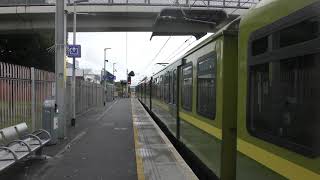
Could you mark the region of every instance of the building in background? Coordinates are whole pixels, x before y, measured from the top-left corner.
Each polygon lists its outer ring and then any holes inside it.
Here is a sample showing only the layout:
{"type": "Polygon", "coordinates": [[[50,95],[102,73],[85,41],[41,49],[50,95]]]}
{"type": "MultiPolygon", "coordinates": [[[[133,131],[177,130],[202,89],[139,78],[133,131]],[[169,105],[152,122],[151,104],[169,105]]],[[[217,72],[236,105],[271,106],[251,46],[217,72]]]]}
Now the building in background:
{"type": "MultiPolygon", "coordinates": [[[[79,66],[79,61],[76,60],[76,72],[75,70],[76,79],[81,79],[86,81],[95,83],[100,84],[101,80],[101,76],[99,74],[95,74],[92,70],[93,69],[81,69],[79,66]]],[[[68,62],[67,62],[66,66],[67,70],[67,77],[70,78],[72,77],[72,72],[73,64],[68,62]]]]}
{"type": "MultiPolygon", "coordinates": [[[[83,79],[84,75],[83,70],[81,70],[79,66],[79,63],[76,59],[76,68],[75,73],[76,79],[79,79],[84,80],[84,77],[83,79]]],[[[67,77],[68,79],[72,77],[72,72],[73,64],[68,62],[67,61],[66,67],[67,77]]]]}

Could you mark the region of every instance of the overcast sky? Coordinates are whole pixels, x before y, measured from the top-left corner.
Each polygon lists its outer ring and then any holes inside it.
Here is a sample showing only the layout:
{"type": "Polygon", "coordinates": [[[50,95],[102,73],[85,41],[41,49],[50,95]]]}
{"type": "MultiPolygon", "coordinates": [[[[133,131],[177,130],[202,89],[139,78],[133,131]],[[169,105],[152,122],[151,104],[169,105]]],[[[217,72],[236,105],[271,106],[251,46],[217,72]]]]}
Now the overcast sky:
{"type": "MultiPolygon", "coordinates": [[[[150,76],[151,74],[160,70],[163,67],[155,64],[159,62],[172,62],[175,60],[187,50],[199,42],[193,37],[187,36],[172,37],[168,40],[168,36],[160,37],[154,37],[150,42],[151,32],[127,32],[129,33],[121,32],[102,32],[100,33],[77,33],[77,44],[82,45],[82,57],[77,60],[79,60],[80,68],[88,68],[92,69],[94,73],[99,74],[103,67],[104,48],[110,48],[112,49],[107,51],[107,58],[109,61],[106,65],[106,69],[112,73],[112,62],[118,63],[115,65],[117,81],[124,79],[126,79],[126,67],[129,71],[133,70],[136,75],[132,80],[133,81],[133,85],[140,81],[145,76],[150,76]],[[156,56],[167,40],[169,41],[166,44],[163,49],[157,57],[156,56]],[[127,64],[126,61],[126,41],[128,46],[127,55],[127,64]],[[126,39],[126,33],[127,35],[127,42],[126,39]]],[[[72,34],[69,33],[69,42],[73,42],[72,34]]]]}

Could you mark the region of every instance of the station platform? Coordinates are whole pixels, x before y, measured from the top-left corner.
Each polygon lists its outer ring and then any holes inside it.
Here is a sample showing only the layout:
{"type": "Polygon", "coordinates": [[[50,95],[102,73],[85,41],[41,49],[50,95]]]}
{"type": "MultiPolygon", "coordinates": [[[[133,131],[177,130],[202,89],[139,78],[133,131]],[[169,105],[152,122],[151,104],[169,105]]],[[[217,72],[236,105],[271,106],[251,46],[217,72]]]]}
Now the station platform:
{"type": "Polygon", "coordinates": [[[131,99],[118,99],[110,103],[108,103],[106,107],[93,109],[77,117],[76,128],[69,127],[67,138],[57,145],[45,147],[44,154],[48,155],[47,160],[27,159],[23,162],[16,165],[0,174],[0,179],[29,180],[61,180],[65,179],[72,180],[102,180],[106,179],[111,180],[150,180],[193,180],[197,178],[192,171],[181,157],[167,138],[145,110],[137,99],[131,99]]]}
{"type": "Polygon", "coordinates": [[[135,148],[137,164],[138,179],[167,180],[194,180],[198,179],[190,168],[179,154],[165,135],[153,120],[140,103],[137,99],[131,99],[132,109],[132,115],[134,132],[135,140],[135,148]]]}

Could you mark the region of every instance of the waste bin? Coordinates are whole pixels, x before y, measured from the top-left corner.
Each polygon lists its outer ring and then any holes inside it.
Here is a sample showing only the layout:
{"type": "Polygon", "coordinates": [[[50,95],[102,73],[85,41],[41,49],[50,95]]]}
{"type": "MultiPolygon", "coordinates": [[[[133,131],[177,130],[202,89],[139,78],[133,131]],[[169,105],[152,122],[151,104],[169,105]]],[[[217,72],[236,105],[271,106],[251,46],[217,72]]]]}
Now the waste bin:
{"type": "Polygon", "coordinates": [[[47,130],[51,135],[51,141],[48,143],[51,144],[56,144],[58,141],[58,117],[56,113],[55,102],[55,100],[51,99],[49,99],[44,101],[43,106],[42,121],[43,129],[47,130]]]}

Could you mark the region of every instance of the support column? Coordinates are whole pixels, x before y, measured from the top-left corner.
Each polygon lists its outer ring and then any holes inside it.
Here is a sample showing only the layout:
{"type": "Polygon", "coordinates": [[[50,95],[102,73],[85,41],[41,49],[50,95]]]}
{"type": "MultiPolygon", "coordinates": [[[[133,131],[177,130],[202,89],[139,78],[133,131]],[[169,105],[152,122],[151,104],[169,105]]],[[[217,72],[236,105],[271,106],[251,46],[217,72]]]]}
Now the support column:
{"type": "Polygon", "coordinates": [[[66,21],[65,6],[65,2],[63,1],[56,1],[55,25],[55,78],[56,82],[55,87],[56,109],[57,114],[58,112],[58,137],[63,139],[66,135],[67,130],[66,128],[65,105],[66,82],[65,65],[65,55],[66,51],[65,47],[66,41],[66,21]]]}

